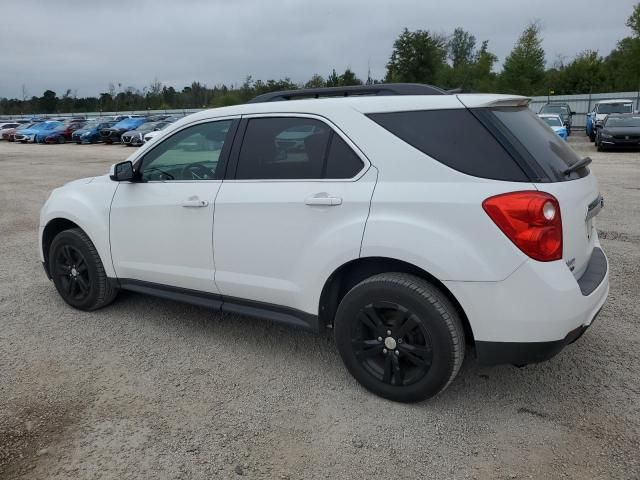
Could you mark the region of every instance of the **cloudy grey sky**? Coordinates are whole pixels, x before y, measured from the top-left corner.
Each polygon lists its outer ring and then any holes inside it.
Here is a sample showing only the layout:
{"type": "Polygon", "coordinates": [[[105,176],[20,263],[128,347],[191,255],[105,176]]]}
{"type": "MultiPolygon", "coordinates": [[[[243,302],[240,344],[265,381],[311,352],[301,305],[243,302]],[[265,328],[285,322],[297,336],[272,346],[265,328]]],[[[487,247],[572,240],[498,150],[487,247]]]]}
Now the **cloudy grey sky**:
{"type": "Polygon", "coordinates": [[[366,77],[368,64],[375,79],[383,77],[394,40],[404,27],[449,34],[458,25],[473,33],[479,41],[488,39],[492,50],[502,61],[527,23],[537,19],[542,23],[547,62],[551,65],[560,55],[569,59],[581,50],[596,49],[606,56],[620,38],[630,34],[624,24],[638,0],[458,0],[447,2],[423,0],[132,0],[59,0],[53,1],[22,0],[2,2],[0,12],[0,97],[21,98],[23,83],[29,95],[40,96],[47,87],[61,95],[68,88],[77,91],[78,96],[96,95],[107,90],[109,82],[142,88],[155,78],[178,89],[196,80],[211,86],[220,83],[241,83],[248,74],[261,79],[290,77],[295,82],[305,81],[315,72],[325,76],[335,67],[339,72],[350,66],[360,77],[366,77]]]}

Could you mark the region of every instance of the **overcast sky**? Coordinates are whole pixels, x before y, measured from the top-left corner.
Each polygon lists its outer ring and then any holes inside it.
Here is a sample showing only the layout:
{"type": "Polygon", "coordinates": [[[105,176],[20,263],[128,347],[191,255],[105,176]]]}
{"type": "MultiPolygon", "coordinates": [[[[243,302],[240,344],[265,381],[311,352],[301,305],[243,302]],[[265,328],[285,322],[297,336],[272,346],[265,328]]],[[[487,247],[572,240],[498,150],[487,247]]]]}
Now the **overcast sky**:
{"type": "Polygon", "coordinates": [[[383,78],[394,40],[404,27],[450,34],[459,25],[481,40],[488,39],[491,50],[503,61],[526,24],[533,20],[541,21],[548,64],[553,64],[560,55],[569,59],[583,49],[598,49],[602,55],[608,54],[619,39],[630,34],[624,24],[638,0],[457,0],[446,2],[423,0],[131,0],[58,0],[52,1],[20,0],[2,2],[0,13],[0,97],[21,98],[24,83],[29,97],[51,88],[61,96],[67,88],[77,91],[78,96],[92,96],[108,90],[109,83],[142,88],[155,78],[178,89],[196,80],[211,86],[221,83],[241,83],[247,75],[262,79],[290,77],[295,82],[307,81],[314,72],[326,76],[334,67],[339,73],[349,66],[362,78],[366,78],[368,64],[374,78],[383,78]]]}

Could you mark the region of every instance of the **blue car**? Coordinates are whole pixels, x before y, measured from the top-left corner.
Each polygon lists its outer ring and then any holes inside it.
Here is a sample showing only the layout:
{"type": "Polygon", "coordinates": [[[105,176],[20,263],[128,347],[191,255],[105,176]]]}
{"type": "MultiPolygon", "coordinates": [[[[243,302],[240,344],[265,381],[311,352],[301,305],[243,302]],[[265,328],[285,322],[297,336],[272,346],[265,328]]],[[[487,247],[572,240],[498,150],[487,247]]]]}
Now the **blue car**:
{"type": "Polygon", "coordinates": [[[568,138],[568,133],[567,128],[564,123],[562,119],[559,115],[555,114],[539,114],[538,116],[561,138],[566,141],[568,138]]]}
{"type": "Polygon", "coordinates": [[[64,123],[57,121],[45,121],[35,125],[32,127],[22,130],[18,133],[16,133],[15,140],[16,142],[27,143],[36,141],[36,137],[41,134],[50,133],[58,127],[62,126],[64,123]]]}
{"type": "Polygon", "coordinates": [[[88,121],[82,128],[73,132],[71,139],[74,142],[78,144],[91,144],[100,141],[100,131],[114,126],[117,122],[113,120],[109,121],[105,121],[98,119],[94,119],[88,121]]]}
{"type": "Polygon", "coordinates": [[[100,131],[100,136],[101,140],[108,144],[111,144],[115,142],[120,142],[122,134],[130,130],[136,130],[141,125],[149,120],[147,117],[135,117],[133,118],[127,118],[120,121],[111,127],[102,129],[100,131]]]}

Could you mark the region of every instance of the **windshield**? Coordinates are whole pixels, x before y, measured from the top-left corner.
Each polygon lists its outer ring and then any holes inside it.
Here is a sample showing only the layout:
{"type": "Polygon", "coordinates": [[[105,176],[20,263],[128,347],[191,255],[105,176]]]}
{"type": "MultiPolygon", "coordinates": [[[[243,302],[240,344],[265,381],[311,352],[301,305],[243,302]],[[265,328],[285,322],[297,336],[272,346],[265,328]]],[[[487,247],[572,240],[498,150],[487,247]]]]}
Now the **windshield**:
{"type": "Polygon", "coordinates": [[[548,125],[552,127],[561,127],[564,125],[559,117],[541,117],[544,122],[548,125]]]}
{"type": "Polygon", "coordinates": [[[569,111],[567,107],[558,105],[547,105],[542,107],[541,112],[542,113],[550,113],[563,114],[567,115],[569,111]]]}
{"type": "Polygon", "coordinates": [[[137,131],[144,132],[151,131],[159,125],[159,122],[148,122],[138,126],[137,131]]]}
{"type": "Polygon", "coordinates": [[[632,113],[632,103],[626,102],[621,102],[619,103],[604,103],[596,105],[596,112],[600,114],[623,113],[632,113]]]}
{"type": "Polygon", "coordinates": [[[640,116],[634,116],[632,117],[608,117],[608,118],[605,124],[608,127],[640,127],[640,116]]]}
{"type": "Polygon", "coordinates": [[[129,118],[122,120],[113,126],[115,127],[113,128],[120,128],[128,130],[134,130],[146,120],[139,118],[129,118]]]}

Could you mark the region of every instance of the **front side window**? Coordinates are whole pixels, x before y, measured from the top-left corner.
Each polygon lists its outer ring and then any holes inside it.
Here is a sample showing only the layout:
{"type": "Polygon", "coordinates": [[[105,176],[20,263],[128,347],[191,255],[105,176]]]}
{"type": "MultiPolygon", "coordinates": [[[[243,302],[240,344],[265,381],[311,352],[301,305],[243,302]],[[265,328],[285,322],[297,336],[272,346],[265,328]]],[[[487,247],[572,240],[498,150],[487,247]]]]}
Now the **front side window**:
{"type": "Polygon", "coordinates": [[[255,118],[248,121],[239,156],[235,179],[318,179],[331,178],[335,179],[352,178],[361,170],[364,164],[348,145],[326,124],[315,119],[294,117],[270,117],[268,118],[255,118]]]}
{"type": "Polygon", "coordinates": [[[216,173],[222,149],[233,120],[223,120],[195,125],[182,130],[163,141],[145,155],[142,164],[140,175],[143,181],[212,180],[220,177],[216,173]]]}

